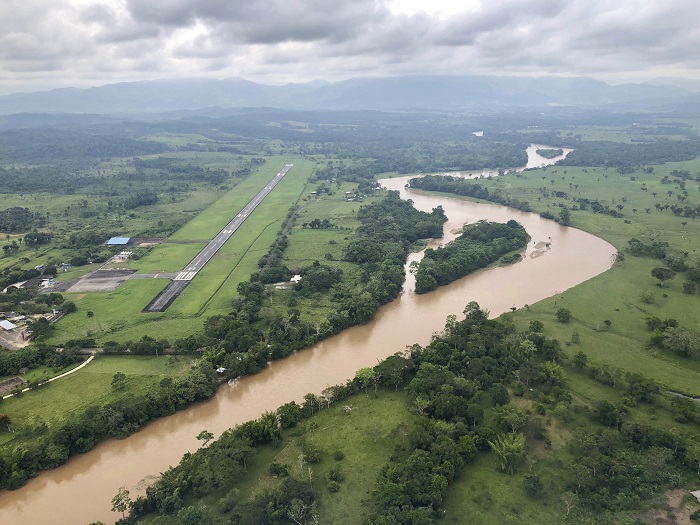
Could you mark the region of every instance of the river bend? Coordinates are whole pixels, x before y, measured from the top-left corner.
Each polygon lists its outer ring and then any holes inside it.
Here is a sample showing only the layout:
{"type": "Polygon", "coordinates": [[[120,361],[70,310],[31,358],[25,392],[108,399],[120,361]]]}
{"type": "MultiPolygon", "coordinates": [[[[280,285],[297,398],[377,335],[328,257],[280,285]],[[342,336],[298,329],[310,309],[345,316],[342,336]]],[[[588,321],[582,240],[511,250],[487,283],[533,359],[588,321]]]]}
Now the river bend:
{"type": "MultiPolygon", "coordinates": [[[[273,363],[260,373],[221,387],[213,399],[151,423],[127,439],[105,441],[90,452],[73,458],[64,466],[45,472],[16,491],[0,493],[0,524],[52,525],[58,523],[83,525],[96,520],[111,524],[120,516],[110,511],[111,500],[120,486],[126,486],[134,497],[157,474],[178,463],[184,453],[201,445],[195,437],[203,428],[218,434],[234,425],[250,420],[291,400],[301,401],[307,392],[319,393],[327,386],[345,382],[360,368],[375,365],[380,360],[415,343],[426,344],[433,333],[441,331],[448,315],[460,315],[469,301],[476,301],[494,317],[514,307],[520,308],[561,292],[603,272],[611,266],[616,249],[604,240],[577,229],[564,227],[536,215],[492,204],[481,204],[441,196],[423,195],[404,188],[409,176],[380,180],[383,187],[400,191],[403,198],[411,198],[417,208],[428,211],[441,204],[448,218],[442,243],[449,241],[463,224],[483,219],[502,222],[514,219],[523,225],[531,237],[523,261],[510,266],[493,268],[468,276],[428,294],[416,295],[413,291],[413,280],[410,274],[399,298],[380,309],[373,320],[364,325],[351,328],[308,349],[273,363]]],[[[535,154],[538,144],[528,148],[529,168],[556,162],[557,158],[548,160],[535,154]]],[[[420,259],[421,254],[412,254],[407,263],[420,259]]],[[[491,174],[479,172],[462,175],[471,177],[491,174]]]]}

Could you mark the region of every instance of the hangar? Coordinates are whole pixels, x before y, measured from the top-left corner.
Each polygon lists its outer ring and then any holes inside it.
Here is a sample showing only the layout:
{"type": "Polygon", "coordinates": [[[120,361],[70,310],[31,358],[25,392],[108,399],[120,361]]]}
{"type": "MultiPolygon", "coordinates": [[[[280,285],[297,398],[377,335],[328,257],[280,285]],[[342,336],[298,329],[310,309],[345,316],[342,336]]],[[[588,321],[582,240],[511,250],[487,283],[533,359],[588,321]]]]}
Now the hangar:
{"type": "Polygon", "coordinates": [[[130,237],[111,237],[105,244],[105,245],[110,246],[124,246],[128,244],[130,240],[130,237]]]}

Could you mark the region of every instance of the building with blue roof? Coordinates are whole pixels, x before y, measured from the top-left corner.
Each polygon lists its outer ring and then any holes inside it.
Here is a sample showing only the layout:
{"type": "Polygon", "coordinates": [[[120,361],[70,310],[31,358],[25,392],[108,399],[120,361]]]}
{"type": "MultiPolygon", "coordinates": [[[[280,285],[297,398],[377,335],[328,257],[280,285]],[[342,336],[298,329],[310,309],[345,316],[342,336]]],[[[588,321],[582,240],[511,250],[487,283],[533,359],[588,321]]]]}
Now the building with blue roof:
{"type": "Polygon", "coordinates": [[[130,240],[130,237],[111,237],[105,244],[105,245],[110,246],[123,246],[128,244],[130,240]]]}

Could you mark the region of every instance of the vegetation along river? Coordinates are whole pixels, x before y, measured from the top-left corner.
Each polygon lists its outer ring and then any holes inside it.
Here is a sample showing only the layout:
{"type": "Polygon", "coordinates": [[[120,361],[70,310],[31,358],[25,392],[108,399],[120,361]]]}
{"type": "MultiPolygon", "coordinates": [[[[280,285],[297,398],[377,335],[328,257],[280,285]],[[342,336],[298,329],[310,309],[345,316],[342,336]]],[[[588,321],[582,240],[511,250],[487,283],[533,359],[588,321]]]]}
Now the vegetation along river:
{"type": "MultiPolygon", "coordinates": [[[[409,273],[401,297],[380,309],[372,322],[349,329],[310,348],[273,363],[264,371],[221,387],[213,399],[154,422],[127,439],[106,441],[88,453],[75,457],[62,467],[45,472],[17,491],[0,493],[0,523],[42,525],[59,523],[84,525],[96,520],[112,524],[120,515],[110,512],[111,500],[120,486],[126,486],[134,498],[156,474],[178,463],[184,453],[201,445],[195,437],[204,428],[218,435],[227,428],[252,419],[291,400],[301,401],[307,392],[319,393],[327,386],[345,382],[360,368],[375,365],[378,361],[415,343],[426,344],[433,333],[441,330],[449,314],[460,316],[468,301],[476,301],[495,317],[514,306],[520,308],[561,292],[603,272],[611,266],[616,248],[601,239],[577,229],[562,226],[538,216],[497,205],[474,203],[446,197],[420,194],[403,188],[411,176],[382,180],[383,187],[400,191],[403,198],[411,198],[417,208],[428,211],[441,204],[448,216],[443,243],[455,238],[453,232],[465,223],[483,219],[502,222],[514,219],[523,225],[531,237],[524,260],[513,265],[490,269],[471,275],[424,295],[413,293],[413,279],[409,273]]],[[[550,164],[561,158],[549,159],[536,156],[534,144],[528,150],[528,167],[550,164]]],[[[413,254],[407,264],[420,258],[422,254],[413,254]]]]}

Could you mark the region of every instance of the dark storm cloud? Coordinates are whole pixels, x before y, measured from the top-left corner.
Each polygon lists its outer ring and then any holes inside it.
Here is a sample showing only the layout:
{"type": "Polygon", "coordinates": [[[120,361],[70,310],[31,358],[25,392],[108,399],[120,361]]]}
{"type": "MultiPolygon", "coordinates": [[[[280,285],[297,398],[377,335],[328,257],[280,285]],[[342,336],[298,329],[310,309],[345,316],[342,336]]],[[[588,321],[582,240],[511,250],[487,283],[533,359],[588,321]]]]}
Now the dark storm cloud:
{"type": "Polygon", "coordinates": [[[349,76],[434,73],[529,74],[560,74],[649,73],[672,69],[683,75],[699,75],[700,11],[692,0],[466,0],[461,13],[440,16],[431,13],[439,10],[444,0],[424,1],[425,11],[409,14],[392,12],[389,0],[51,0],[4,0],[0,8],[0,72],[13,73],[52,71],[62,66],[65,78],[136,79],[163,76],[198,76],[215,71],[227,76],[248,76],[255,80],[304,80],[312,78],[345,78],[349,76]]]}

